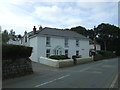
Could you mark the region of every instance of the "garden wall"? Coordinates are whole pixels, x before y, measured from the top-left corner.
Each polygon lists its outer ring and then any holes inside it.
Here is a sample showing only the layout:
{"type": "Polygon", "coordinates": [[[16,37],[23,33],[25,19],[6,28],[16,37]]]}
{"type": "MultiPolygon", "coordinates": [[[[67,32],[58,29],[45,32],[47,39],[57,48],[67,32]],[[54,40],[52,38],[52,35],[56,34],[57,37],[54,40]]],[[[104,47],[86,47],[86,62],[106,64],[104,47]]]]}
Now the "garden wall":
{"type": "Polygon", "coordinates": [[[17,45],[3,44],[2,47],[2,79],[4,80],[6,79],[18,77],[33,73],[31,61],[29,58],[31,54],[32,50],[32,47],[29,47],[17,45]]]}
{"type": "Polygon", "coordinates": [[[91,62],[94,60],[91,58],[77,58],[77,64],[81,64],[91,62]]]}
{"type": "MultiPolygon", "coordinates": [[[[40,57],[39,59],[39,63],[43,64],[54,67],[60,68],[64,67],[73,66],[74,64],[74,63],[73,59],[57,60],[51,59],[43,57],[40,57]]],[[[80,64],[90,62],[92,61],[92,58],[77,58],[77,64],[80,64]]]]}
{"type": "Polygon", "coordinates": [[[13,78],[22,76],[33,73],[32,65],[31,64],[31,60],[28,58],[21,58],[23,59],[18,59],[13,62],[13,60],[8,59],[10,60],[3,60],[2,63],[2,78],[3,80],[13,78]]]}

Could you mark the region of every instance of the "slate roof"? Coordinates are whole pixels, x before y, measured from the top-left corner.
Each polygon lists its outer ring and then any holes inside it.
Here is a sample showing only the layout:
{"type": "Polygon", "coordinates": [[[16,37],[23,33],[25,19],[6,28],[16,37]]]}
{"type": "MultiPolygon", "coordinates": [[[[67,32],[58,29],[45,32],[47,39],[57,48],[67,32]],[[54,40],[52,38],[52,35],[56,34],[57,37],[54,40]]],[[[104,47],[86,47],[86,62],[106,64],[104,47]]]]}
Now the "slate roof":
{"type": "Polygon", "coordinates": [[[53,28],[48,28],[46,27],[44,28],[37,34],[41,35],[45,35],[56,36],[69,37],[83,39],[88,39],[88,38],[84,36],[73,31],[66,30],[53,28]]]}

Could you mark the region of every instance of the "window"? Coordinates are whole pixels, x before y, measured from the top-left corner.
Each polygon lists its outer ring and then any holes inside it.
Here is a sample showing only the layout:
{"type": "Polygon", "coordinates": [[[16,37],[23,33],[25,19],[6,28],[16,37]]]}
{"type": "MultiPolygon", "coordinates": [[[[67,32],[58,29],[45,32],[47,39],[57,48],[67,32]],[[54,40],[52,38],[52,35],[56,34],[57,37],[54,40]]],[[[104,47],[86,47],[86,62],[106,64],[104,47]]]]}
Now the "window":
{"type": "Polygon", "coordinates": [[[46,57],[49,57],[50,55],[50,49],[47,49],[46,52],[46,57]]]}
{"type": "Polygon", "coordinates": [[[68,47],[68,39],[66,37],[65,42],[65,47],[68,47]]]}
{"type": "Polygon", "coordinates": [[[79,46],[79,40],[76,40],[76,46],[79,46]]]}
{"type": "Polygon", "coordinates": [[[68,56],[68,50],[65,50],[65,55],[68,56]]]}
{"type": "Polygon", "coordinates": [[[27,36],[25,36],[25,42],[27,42],[27,36]]]}
{"type": "Polygon", "coordinates": [[[50,46],[50,37],[46,37],[46,46],[50,46]]]}
{"type": "Polygon", "coordinates": [[[79,51],[77,49],[76,54],[76,56],[79,56],[79,51]]]}

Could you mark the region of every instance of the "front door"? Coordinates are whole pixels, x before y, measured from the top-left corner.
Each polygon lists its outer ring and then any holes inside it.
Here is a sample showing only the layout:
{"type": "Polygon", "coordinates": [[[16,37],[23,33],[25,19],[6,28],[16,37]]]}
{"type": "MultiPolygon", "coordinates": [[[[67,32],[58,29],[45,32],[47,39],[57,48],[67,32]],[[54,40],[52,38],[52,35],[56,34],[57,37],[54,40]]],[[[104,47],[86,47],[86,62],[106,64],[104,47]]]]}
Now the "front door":
{"type": "Polygon", "coordinates": [[[57,48],[59,49],[56,49],[56,55],[62,55],[62,52],[61,48],[57,48]]]}

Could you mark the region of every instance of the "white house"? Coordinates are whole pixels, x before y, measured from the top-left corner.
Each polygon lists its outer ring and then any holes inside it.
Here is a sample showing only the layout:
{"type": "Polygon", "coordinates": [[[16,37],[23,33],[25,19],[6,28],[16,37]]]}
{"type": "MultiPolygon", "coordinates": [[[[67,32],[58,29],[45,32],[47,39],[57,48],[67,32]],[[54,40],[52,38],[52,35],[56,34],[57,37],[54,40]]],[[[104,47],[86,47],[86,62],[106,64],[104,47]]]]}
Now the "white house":
{"type": "Polygon", "coordinates": [[[89,56],[89,39],[84,36],[73,31],[66,30],[53,28],[49,28],[47,27],[43,28],[39,28],[39,30],[36,30],[35,26],[34,25],[33,31],[28,33],[24,36],[24,40],[22,41],[25,41],[25,37],[27,38],[26,41],[26,45],[31,46],[29,47],[33,47],[33,51],[30,58],[31,58],[32,61],[39,62],[39,58],[42,56],[43,57],[48,57],[52,55],[68,55],[68,57],[72,58],[73,55],[81,55],[82,58],[88,58],[89,56]]]}
{"type": "Polygon", "coordinates": [[[90,50],[93,50],[96,46],[96,50],[101,50],[101,45],[96,42],[94,44],[94,41],[90,40],[90,44],[89,42],[90,46],[89,44],[90,50]]]}
{"type": "Polygon", "coordinates": [[[11,38],[5,43],[10,44],[19,45],[23,45],[22,44],[21,38],[11,38]]]}

